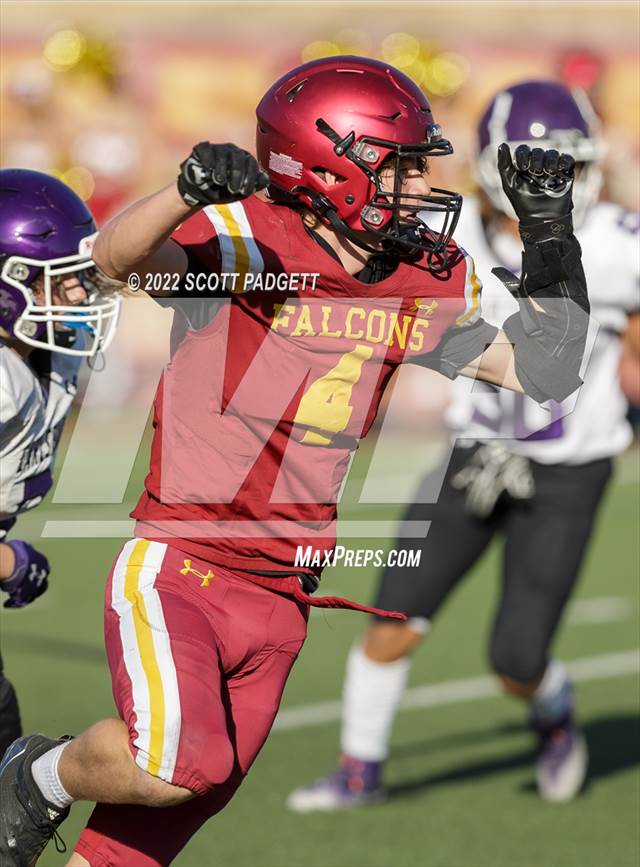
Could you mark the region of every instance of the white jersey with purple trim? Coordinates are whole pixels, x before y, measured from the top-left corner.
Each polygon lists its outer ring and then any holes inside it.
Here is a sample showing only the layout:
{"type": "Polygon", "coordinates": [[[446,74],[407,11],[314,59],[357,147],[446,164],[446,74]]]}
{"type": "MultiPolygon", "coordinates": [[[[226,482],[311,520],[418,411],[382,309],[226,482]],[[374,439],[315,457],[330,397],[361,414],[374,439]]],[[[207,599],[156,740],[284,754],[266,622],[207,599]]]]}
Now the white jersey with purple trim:
{"type": "Polygon", "coordinates": [[[7,527],[18,514],[38,505],[52,485],[51,469],[55,452],[61,431],[77,390],[77,376],[82,358],[55,353],[46,353],[47,370],[38,374],[28,361],[23,360],[12,348],[0,343],[0,538],[6,534],[7,527]]]}
{"type": "MultiPolygon", "coordinates": [[[[483,440],[497,438],[508,440],[510,450],[544,464],[581,464],[624,451],[633,436],[626,418],[627,404],[619,386],[618,369],[622,347],[620,338],[626,327],[627,315],[640,310],[640,253],[638,216],[609,203],[600,203],[592,208],[585,222],[576,233],[580,244],[591,306],[591,315],[599,327],[586,364],[582,372],[584,383],[577,395],[560,404],[550,401],[550,409],[544,409],[530,398],[477,381],[459,378],[453,384],[452,402],[446,417],[455,439],[483,440]]],[[[521,247],[519,242],[505,236],[496,239],[490,247],[483,229],[477,199],[466,199],[455,238],[459,244],[473,251],[476,267],[483,284],[483,316],[486,321],[498,326],[518,308],[508,290],[490,273],[493,266],[501,265],[519,273],[521,247]]]]}

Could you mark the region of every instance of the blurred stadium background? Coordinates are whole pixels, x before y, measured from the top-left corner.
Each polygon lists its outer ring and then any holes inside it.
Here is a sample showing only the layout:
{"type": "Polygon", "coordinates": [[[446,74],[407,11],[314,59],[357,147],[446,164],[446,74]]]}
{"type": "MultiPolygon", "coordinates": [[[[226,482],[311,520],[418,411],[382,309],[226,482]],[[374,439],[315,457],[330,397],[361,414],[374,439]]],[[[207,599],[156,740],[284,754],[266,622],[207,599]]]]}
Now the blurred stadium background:
{"type": "MultiPolygon", "coordinates": [[[[100,223],[130,201],[166,184],[194,143],[206,139],[253,147],[255,105],[267,86],[290,66],[326,54],[355,53],[386,59],[422,84],[457,154],[437,166],[439,183],[467,194],[473,190],[474,129],[482,107],[497,89],[527,77],[554,77],[587,90],[602,119],[608,149],[604,196],[629,208],[638,209],[640,197],[640,85],[637,4],[616,2],[278,3],[3,3],[2,8],[1,164],[54,172],[86,199],[100,223]]],[[[388,805],[355,814],[301,819],[284,813],[283,802],[289,789],[328,769],[336,756],[337,728],[334,711],[323,705],[324,723],[303,728],[290,716],[290,728],[275,733],[231,809],[209,824],[177,861],[179,867],[202,865],[447,865],[465,867],[504,865],[635,865],[640,862],[637,669],[638,543],[637,449],[624,456],[598,528],[577,599],[559,638],[559,652],[568,659],[614,656],[620,664],[583,679],[577,693],[593,755],[592,782],[581,800],[559,809],[538,803],[531,786],[530,745],[519,708],[478,687],[476,701],[427,698],[400,716],[389,773],[394,795],[388,805]]],[[[98,716],[112,713],[101,635],[101,586],[118,541],[48,538],[42,545],[55,565],[53,590],[35,608],[0,618],[6,669],[20,690],[26,729],[77,731],[98,716]]],[[[144,439],[125,495],[100,504],[82,493],[86,478],[110,477],[123,443],[141,432],[167,346],[168,315],[143,296],[127,299],[122,325],[103,374],[83,384],[83,415],[66,433],[79,439],[52,500],[20,521],[27,537],[38,539],[49,521],[91,519],[99,522],[126,519],[146,468],[144,439]]],[[[458,595],[413,671],[413,686],[484,678],[484,641],[496,585],[498,551],[494,548],[458,595]]],[[[374,455],[381,486],[401,476],[416,480],[425,456],[425,428],[435,451],[442,442],[441,414],[448,397],[445,379],[423,372],[403,375],[394,392],[391,420],[395,433],[374,455]]],[[[357,616],[340,613],[313,617],[310,640],[285,695],[285,709],[338,700],[346,649],[362,622],[357,616]]],[[[388,518],[391,535],[399,506],[364,506],[357,501],[374,449],[362,449],[345,495],[345,516],[388,518]]],[[[374,580],[373,570],[335,570],[325,578],[326,591],[367,599],[374,580]]],[[[87,813],[76,807],[65,836],[70,840],[87,813]]],[[[65,860],[49,850],[40,863],[57,866],[65,860]]]]}

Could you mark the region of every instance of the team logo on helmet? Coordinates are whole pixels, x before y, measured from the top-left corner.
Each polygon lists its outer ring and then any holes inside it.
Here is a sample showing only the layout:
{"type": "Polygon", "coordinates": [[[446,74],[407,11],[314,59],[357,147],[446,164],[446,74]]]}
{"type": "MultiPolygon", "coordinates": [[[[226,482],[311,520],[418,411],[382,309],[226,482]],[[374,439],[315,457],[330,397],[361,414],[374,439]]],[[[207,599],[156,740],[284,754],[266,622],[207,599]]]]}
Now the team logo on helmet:
{"type": "Polygon", "coordinates": [[[277,154],[271,151],[269,157],[269,170],[277,174],[284,175],[294,178],[302,178],[303,163],[295,160],[289,155],[282,153],[277,154]]]}

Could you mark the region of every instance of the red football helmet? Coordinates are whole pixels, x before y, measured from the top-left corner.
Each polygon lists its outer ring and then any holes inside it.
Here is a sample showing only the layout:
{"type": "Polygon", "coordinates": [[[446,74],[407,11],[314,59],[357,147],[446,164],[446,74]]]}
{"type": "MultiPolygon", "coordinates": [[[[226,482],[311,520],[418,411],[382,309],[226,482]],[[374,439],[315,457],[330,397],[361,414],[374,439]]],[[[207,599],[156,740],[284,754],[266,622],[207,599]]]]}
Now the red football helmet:
{"type": "Polygon", "coordinates": [[[420,89],[406,75],[385,63],[355,56],[327,57],[302,65],[283,76],[267,92],[257,107],[257,155],[262,166],[268,171],[274,188],[305,204],[326,223],[366,250],[375,250],[355,233],[365,231],[379,236],[407,253],[417,250],[430,253],[433,268],[446,263],[446,248],[456,226],[462,202],[460,194],[433,188],[430,195],[402,194],[400,168],[402,157],[423,157],[452,154],[453,148],[433,119],[429,104],[420,89]],[[390,156],[394,159],[395,184],[393,193],[383,191],[377,171],[390,156]],[[429,227],[416,216],[428,210],[441,214],[438,230],[429,227]],[[339,179],[335,185],[326,184],[319,173],[327,170],[339,179]]]}

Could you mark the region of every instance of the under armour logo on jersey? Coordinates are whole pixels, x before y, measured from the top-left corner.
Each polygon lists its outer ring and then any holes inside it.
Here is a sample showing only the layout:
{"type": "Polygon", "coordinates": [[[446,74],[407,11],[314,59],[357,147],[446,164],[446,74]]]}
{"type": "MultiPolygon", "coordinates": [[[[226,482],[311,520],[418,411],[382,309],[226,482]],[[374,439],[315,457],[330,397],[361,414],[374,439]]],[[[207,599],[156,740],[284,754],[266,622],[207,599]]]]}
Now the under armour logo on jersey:
{"type": "Polygon", "coordinates": [[[416,298],[414,305],[410,308],[410,312],[419,312],[426,316],[431,316],[439,306],[437,300],[433,300],[432,302],[428,303],[421,298],[416,298]]]}
{"type": "Polygon", "coordinates": [[[201,579],[200,587],[209,587],[211,580],[215,577],[213,572],[210,570],[207,571],[206,575],[192,568],[192,561],[189,559],[184,559],[184,568],[180,569],[180,574],[184,575],[193,574],[201,579]]]}

